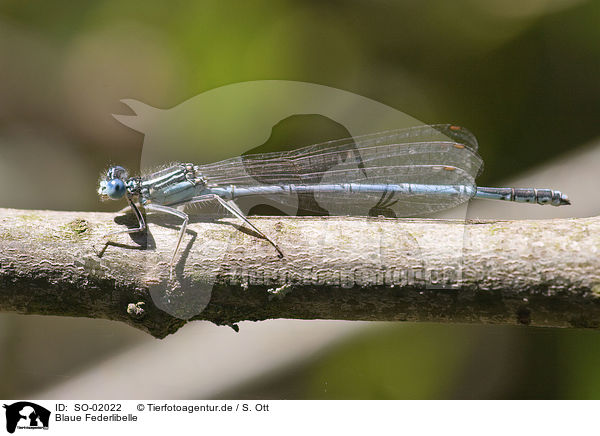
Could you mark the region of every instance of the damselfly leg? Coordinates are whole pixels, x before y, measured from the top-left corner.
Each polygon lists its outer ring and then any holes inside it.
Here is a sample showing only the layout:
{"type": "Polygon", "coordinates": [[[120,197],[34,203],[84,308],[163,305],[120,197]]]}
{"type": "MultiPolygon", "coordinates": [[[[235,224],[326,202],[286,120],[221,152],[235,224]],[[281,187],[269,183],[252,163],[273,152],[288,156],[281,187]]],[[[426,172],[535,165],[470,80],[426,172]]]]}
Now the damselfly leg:
{"type": "Polygon", "coordinates": [[[283,253],[276,243],[249,221],[233,200],[226,201],[216,194],[207,194],[205,195],[197,196],[187,200],[185,204],[193,204],[204,203],[212,201],[216,201],[228,211],[246,224],[253,230],[270,243],[277,251],[280,257],[283,257],[283,253]]]}
{"type": "MultiPolygon", "coordinates": [[[[217,195],[209,194],[200,196],[193,197],[185,202],[184,205],[193,204],[199,204],[211,202],[217,202],[228,211],[247,225],[258,234],[270,243],[277,251],[282,258],[283,253],[276,243],[247,219],[245,215],[233,201],[226,201],[217,195]]],[[[186,213],[172,207],[152,203],[148,203],[143,207],[149,211],[164,213],[172,215],[182,219],[183,221],[180,228],[177,243],[175,248],[169,265],[171,269],[174,266],[176,257],[179,250],[189,222],[189,217],[186,213]]],[[[130,208],[138,220],[138,227],[136,228],[112,232],[103,236],[108,237],[118,234],[129,234],[144,231],[147,227],[143,216],[138,208],[133,201],[129,200],[130,208]]]]}
{"type": "Polygon", "coordinates": [[[166,206],[155,204],[149,203],[144,206],[147,210],[156,212],[160,212],[176,216],[183,220],[182,224],[180,228],[178,240],[171,259],[169,265],[171,269],[174,265],[176,256],[184,236],[187,226],[189,222],[189,216],[185,213],[174,208],[166,206]]]}
{"type": "Polygon", "coordinates": [[[132,210],[138,221],[138,227],[130,229],[122,230],[111,232],[102,236],[105,238],[119,234],[129,234],[141,232],[146,229],[146,224],[142,214],[138,208],[132,200],[128,198],[129,205],[129,209],[132,210]]]}

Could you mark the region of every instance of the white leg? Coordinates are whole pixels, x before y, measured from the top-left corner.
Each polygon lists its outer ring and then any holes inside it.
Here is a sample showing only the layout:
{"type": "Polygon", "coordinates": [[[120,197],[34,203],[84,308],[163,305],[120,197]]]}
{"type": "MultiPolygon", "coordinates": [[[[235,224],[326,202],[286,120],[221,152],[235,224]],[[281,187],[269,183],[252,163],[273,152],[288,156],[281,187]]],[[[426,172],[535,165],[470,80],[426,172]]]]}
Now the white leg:
{"type": "Polygon", "coordinates": [[[215,201],[219,202],[222,206],[236,217],[240,219],[256,232],[269,242],[277,251],[282,258],[283,254],[281,250],[274,241],[273,241],[266,235],[254,225],[250,222],[236,204],[232,200],[226,201],[217,195],[215,194],[207,194],[200,196],[191,198],[190,200],[186,201],[186,204],[190,204],[199,203],[210,201],[215,201]]]}
{"type": "Polygon", "coordinates": [[[189,218],[187,214],[171,207],[149,203],[149,204],[143,206],[148,210],[170,214],[178,217],[183,220],[179,233],[177,244],[173,253],[170,265],[171,268],[174,264],[175,259],[179,249],[189,221],[189,218]]]}

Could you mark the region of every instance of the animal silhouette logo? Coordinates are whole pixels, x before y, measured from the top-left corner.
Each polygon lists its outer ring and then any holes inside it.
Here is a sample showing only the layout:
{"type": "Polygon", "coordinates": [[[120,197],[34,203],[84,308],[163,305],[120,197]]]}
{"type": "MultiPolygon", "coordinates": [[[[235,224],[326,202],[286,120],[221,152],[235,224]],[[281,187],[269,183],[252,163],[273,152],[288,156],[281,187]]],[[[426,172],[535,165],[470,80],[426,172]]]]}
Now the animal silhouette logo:
{"type": "Polygon", "coordinates": [[[16,429],[48,429],[51,412],[45,408],[35,403],[25,401],[21,401],[8,405],[4,404],[6,419],[6,428],[9,433],[14,433],[16,429]]]}
{"type": "MultiPolygon", "coordinates": [[[[362,179],[367,176],[367,168],[352,138],[393,129],[413,127],[424,124],[409,115],[371,99],[343,90],[305,82],[278,80],[264,80],[231,84],[204,92],[173,107],[165,109],[157,108],[138,100],[122,99],[134,114],[112,114],[118,122],[144,135],[140,165],[143,174],[167,168],[174,162],[189,162],[203,166],[203,175],[209,172],[226,187],[242,179],[252,186],[269,185],[274,177],[290,177],[300,171],[290,159],[280,159],[282,164],[276,173],[265,172],[262,160],[251,157],[257,150],[275,136],[276,127],[301,116],[318,116],[345,129],[344,136],[352,140],[340,144],[340,137],[322,138],[339,141],[330,146],[346,147],[347,158],[341,159],[342,153],[335,154],[335,159],[323,158],[318,161],[313,160],[313,172],[323,173],[318,182],[334,184],[339,182],[334,175],[352,170],[362,179]],[[216,166],[210,166],[216,162],[222,162],[216,166]]],[[[191,248],[210,254],[212,260],[195,266],[195,280],[190,282],[177,271],[184,263],[178,263],[175,267],[176,280],[165,289],[163,281],[150,286],[150,295],[158,308],[180,319],[190,319],[202,312],[211,300],[213,285],[221,270],[220,264],[230,249],[229,239],[201,237],[191,239],[187,237],[181,246],[182,258],[191,248]]],[[[296,196],[291,196],[284,202],[277,202],[267,196],[248,197],[235,204],[244,217],[261,206],[276,211],[271,215],[343,215],[348,205],[328,194],[303,193],[296,196]]],[[[386,193],[369,205],[355,204],[360,216],[397,216],[390,208],[399,202],[391,195],[386,193]]],[[[190,217],[192,223],[202,213],[212,213],[221,218],[223,214],[218,207],[207,202],[195,209],[182,207],[180,212],[196,213],[190,217]]],[[[452,217],[464,220],[466,209],[454,208],[452,217]]],[[[251,272],[239,271],[240,280],[250,281],[251,272]]],[[[142,273],[155,277],[152,261],[142,273]]],[[[318,245],[323,244],[324,238],[308,238],[309,244],[318,245]]],[[[462,238],[458,238],[456,251],[461,252],[462,238]]],[[[385,249],[376,255],[382,259],[385,249]]]]}

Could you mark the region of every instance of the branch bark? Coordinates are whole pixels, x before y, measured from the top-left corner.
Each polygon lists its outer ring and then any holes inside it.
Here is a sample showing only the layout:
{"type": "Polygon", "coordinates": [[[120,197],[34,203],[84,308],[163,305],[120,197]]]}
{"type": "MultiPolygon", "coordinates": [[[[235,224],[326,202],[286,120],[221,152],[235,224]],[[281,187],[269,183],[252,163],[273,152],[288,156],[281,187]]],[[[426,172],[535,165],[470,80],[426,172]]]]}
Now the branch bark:
{"type": "Polygon", "coordinates": [[[529,324],[539,326],[599,328],[600,324],[600,218],[535,221],[496,221],[474,222],[344,217],[252,217],[254,223],[277,242],[286,255],[281,259],[271,245],[251,231],[229,219],[191,223],[171,279],[168,265],[177,237],[178,222],[151,216],[149,233],[117,236],[107,245],[101,235],[135,225],[132,215],[0,209],[0,311],[110,319],[125,322],[160,338],[174,332],[189,320],[200,319],[233,326],[237,321],[275,318],[379,320],[529,324]]]}

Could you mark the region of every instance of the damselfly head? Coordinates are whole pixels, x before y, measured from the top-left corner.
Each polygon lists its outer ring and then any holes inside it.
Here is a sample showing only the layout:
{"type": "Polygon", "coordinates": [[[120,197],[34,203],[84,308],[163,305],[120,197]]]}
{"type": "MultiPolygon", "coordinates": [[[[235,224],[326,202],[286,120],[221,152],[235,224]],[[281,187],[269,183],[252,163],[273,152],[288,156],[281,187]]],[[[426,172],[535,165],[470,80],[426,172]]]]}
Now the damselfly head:
{"type": "Polygon", "coordinates": [[[105,177],[100,179],[98,193],[101,199],[104,200],[110,199],[117,200],[123,198],[127,191],[127,187],[126,182],[128,177],[128,173],[126,169],[120,166],[113,166],[108,169],[105,177]]]}

